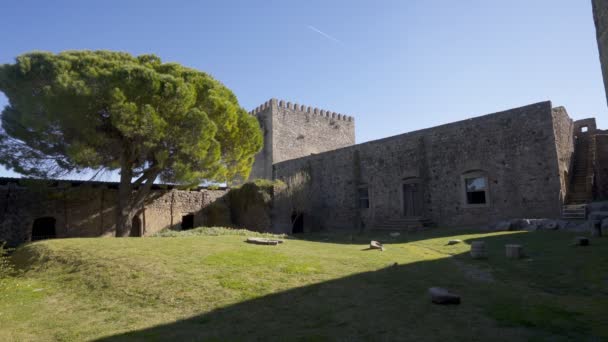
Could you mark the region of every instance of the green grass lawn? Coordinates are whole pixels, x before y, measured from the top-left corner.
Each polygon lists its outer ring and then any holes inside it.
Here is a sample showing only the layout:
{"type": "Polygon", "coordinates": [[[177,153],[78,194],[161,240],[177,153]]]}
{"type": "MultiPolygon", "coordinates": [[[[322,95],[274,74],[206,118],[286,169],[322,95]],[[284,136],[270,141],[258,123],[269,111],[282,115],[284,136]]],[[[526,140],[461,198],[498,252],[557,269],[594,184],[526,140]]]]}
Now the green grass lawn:
{"type": "Polygon", "coordinates": [[[165,340],[228,340],[363,341],[423,340],[511,341],[518,340],[605,340],[608,335],[608,238],[593,239],[590,247],[572,247],[573,234],[561,232],[523,232],[479,233],[439,229],[392,238],[387,235],[311,235],[276,246],[249,245],[243,242],[245,236],[190,236],[182,237],[65,239],[42,241],[22,246],[11,257],[22,272],[17,276],[0,281],[0,341],[165,340]],[[431,286],[446,287],[462,296],[462,304],[457,306],[432,305],[426,291],[431,286]],[[474,240],[485,240],[489,251],[488,260],[470,260],[468,243],[474,240]],[[522,243],[530,257],[520,260],[507,260],[504,256],[505,243],[522,243]],[[387,251],[365,250],[371,237],[386,243],[387,251]],[[463,243],[447,246],[449,239],[462,239],[463,243]]]}

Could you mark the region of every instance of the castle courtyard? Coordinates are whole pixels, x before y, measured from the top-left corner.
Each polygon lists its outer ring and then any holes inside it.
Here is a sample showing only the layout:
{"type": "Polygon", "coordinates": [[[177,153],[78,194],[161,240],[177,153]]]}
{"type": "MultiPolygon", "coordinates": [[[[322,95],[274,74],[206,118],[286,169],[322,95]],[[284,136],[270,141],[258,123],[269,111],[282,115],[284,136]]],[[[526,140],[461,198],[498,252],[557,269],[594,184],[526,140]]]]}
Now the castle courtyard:
{"type": "Polygon", "coordinates": [[[592,239],[590,247],[573,246],[573,240],[579,233],[552,231],[486,233],[447,229],[392,236],[388,234],[360,235],[338,234],[314,234],[298,239],[286,239],[278,246],[249,245],[243,242],[247,236],[217,231],[203,235],[113,239],[101,238],[45,240],[19,249],[13,256],[18,266],[23,267],[21,275],[0,282],[0,341],[78,341],[259,340],[328,341],[347,339],[351,341],[526,340],[579,341],[608,339],[604,310],[607,305],[608,239],[592,239]],[[431,286],[443,286],[461,296],[461,305],[444,306],[431,303],[427,291],[431,286]],[[504,245],[523,244],[527,256],[518,261],[505,258],[504,245]],[[485,241],[487,259],[471,259],[469,253],[471,241],[485,241]],[[385,251],[368,250],[370,238],[384,242],[385,251]],[[462,241],[450,246],[449,240],[462,241]]]}

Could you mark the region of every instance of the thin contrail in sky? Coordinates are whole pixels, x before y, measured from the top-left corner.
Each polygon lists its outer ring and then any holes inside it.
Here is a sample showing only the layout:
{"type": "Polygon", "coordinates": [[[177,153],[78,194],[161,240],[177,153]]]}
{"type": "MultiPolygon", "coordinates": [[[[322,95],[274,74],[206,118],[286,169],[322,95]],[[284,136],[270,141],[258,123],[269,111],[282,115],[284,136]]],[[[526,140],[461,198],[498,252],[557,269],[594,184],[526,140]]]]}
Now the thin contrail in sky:
{"type": "Polygon", "coordinates": [[[311,25],[308,25],[308,28],[315,32],[316,32],[328,39],[338,43],[342,44],[342,41],[339,40],[324,32],[311,25]]]}

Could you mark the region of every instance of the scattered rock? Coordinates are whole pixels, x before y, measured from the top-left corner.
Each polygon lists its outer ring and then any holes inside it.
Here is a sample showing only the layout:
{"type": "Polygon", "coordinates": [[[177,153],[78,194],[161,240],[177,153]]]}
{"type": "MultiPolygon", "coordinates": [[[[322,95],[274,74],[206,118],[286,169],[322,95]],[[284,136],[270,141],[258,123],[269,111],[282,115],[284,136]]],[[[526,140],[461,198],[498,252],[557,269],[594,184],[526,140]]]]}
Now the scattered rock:
{"type": "Polygon", "coordinates": [[[384,251],[385,250],[383,245],[380,242],[372,240],[370,243],[370,249],[378,249],[382,251],[384,251]]]}
{"type": "Polygon", "coordinates": [[[608,211],[593,211],[589,213],[588,218],[591,220],[602,220],[606,218],[608,218],[608,211]]]}
{"type": "Polygon", "coordinates": [[[253,244],[264,245],[277,245],[283,243],[283,241],[282,240],[278,240],[263,238],[249,237],[245,242],[253,244]]]}
{"type": "Polygon", "coordinates": [[[431,287],[428,291],[431,298],[432,303],[439,304],[460,304],[461,300],[459,295],[451,293],[446,289],[439,287],[431,287]]]}
{"type": "Polygon", "coordinates": [[[397,237],[401,235],[399,232],[393,232],[389,234],[391,237],[397,237]]]}
{"type": "Polygon", "coordinates": [[[556,230],[558,227],[557,223],[555,220],[547,219],[541,219],[539,220],[538,221],[538,227],[543,230],[556,230]]]}
{"type": "Polygon", "coordinates": [[[449,240],[447,244],[448,245],[454,245],[460,243],[462,243],[462,240],[456,239],[452,239],[454,240],[449,240]]]}
{"type": "Polygon", "coordinates": [[[511,230],[512,226],[512,222],[510,221],[501,221],[497,223],[495,227],[495,230],[502,231],[507,231],[511,230]]]}
{"type": "Polygon", "coordinates": [[[600,202],[599,201],[597,202],[593,202],[588,204],[588,208],[590,212],[600,211],[604,211],[608,212],[608,201],[604,201],[600,202]]]}
{"type": "Polygon", "coordinates": [[[477,259],[482,259],[487,257],[487,255],[485,247],[485,242],[481,241],[473,241],[471,244],[471,248],[470,253],[472,258],[477,259]]]}
{"type": "Polygon", "coordinates": [[[568,221],[562,220],[556,220],[557,228],[557,229],[561,230],[565,230],[568,224],[568,221]]]}
{"type": "Polygon", "coordinates": [[[578,246],[588,246],[590,243],[589,238],[580,236],[575,238],[575,242],[574,244],[578,246]]]}
{"type": "Polygon", "coordinates": [[[598,219],[590,219],[587,224],[587,228],[588,227],[591,234],[591,236],[596,237],[602,236],[602,229],[601,227],[602,221],[598,219]]]}
{"type": "Polygon", "coordinates": [[[506,257],[512,259],[519,259],[523,257],[523,246],[518,244],[507,244],[506,246],[505,244],[506,253],[506,257]]]}
{"type": "Polygon", "coordinates": [[[511,222],[512,229],[517,230],[529,230],[533,228],[531,227],[536,227],[532,225],[531,220],[527,219],[512,219],[511,222]]]}

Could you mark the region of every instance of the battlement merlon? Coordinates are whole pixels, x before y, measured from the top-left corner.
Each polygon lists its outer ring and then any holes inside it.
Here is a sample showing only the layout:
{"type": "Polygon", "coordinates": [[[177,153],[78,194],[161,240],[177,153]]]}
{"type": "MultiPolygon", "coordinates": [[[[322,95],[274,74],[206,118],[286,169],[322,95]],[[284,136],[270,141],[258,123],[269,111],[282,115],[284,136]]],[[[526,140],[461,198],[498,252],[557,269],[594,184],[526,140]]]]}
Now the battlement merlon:
{"type": "Polygon", "coordinates": [[[352,122],[355,121],[355,117],[322,109],[319,109],[315,107],[300,105],[296,103],[289,102],[273,98],[249,112],[251,115],[255,115],[269,108],[273,105],[277,106],[279,108],[286,108],[295,111],[303,113],[307,113],[336,120],[340,120],[352,122]]]}

